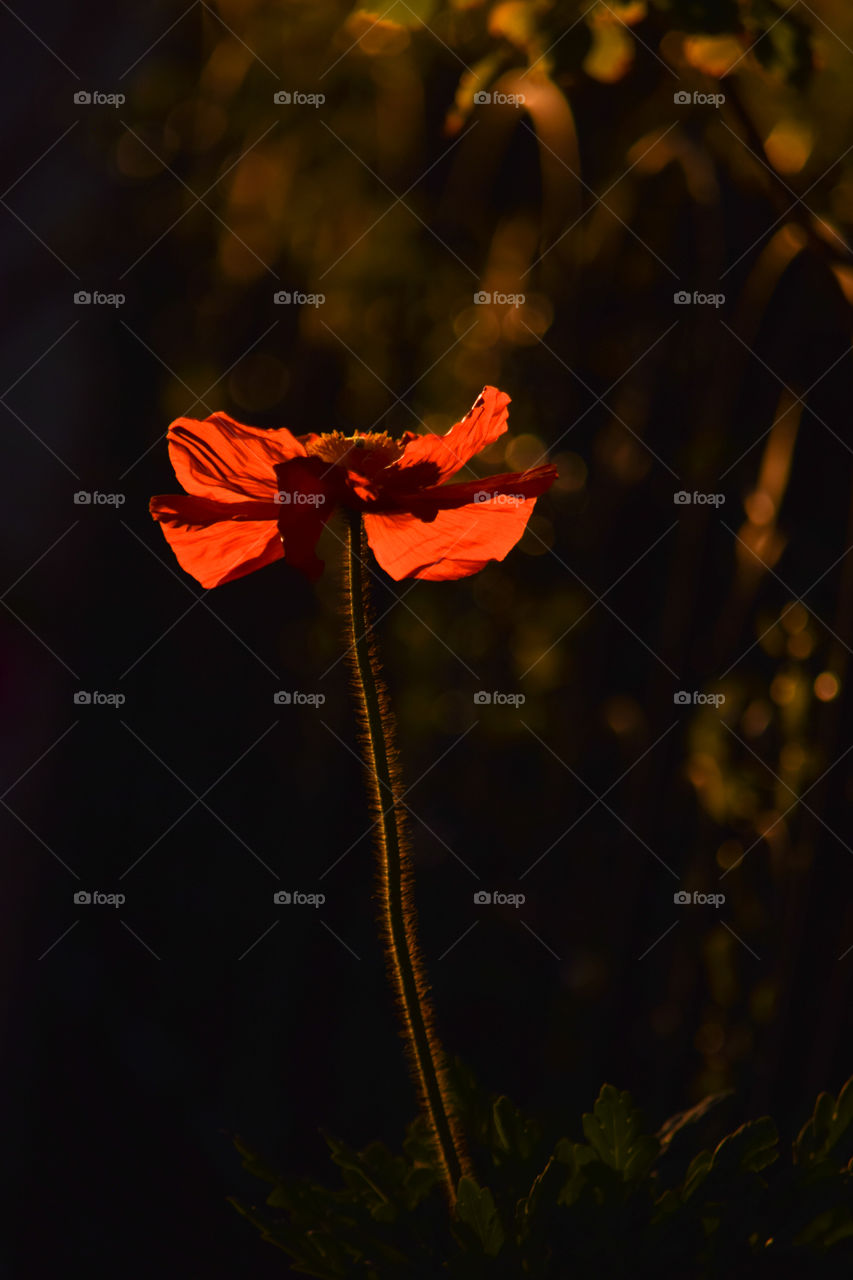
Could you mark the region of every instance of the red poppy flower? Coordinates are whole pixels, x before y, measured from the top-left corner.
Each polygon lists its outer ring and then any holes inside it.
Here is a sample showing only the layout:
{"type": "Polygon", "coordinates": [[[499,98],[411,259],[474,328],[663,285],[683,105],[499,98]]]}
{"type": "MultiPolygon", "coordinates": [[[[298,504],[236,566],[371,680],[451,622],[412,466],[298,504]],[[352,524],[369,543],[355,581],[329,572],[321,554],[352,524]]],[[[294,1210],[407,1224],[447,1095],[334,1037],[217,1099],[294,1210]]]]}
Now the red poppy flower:
{"type": "Polygon", "coordinates": [[[509,395],[487,386],[468,414],[445,435],[406,433],[397,440],[384,432],[347,435],[336,432],[295,436],[285,429],[267,430],[240,424],[222,412],[202,421],[180,418],[168,430],[170,458],[185,494],[152,497],[150,508],[183,568],[207,588],[230,581],[281,558],[316,579],[324,569],[314,550],[323,527],[338,506],[362,511],[367,538],[379,565],[393,578],[456,579],[478,572],[491,560],[502,560],[521,537],[539,495],[549,488],[558,474],[552,465],[455,484],[443,483],[506,430],[509,395]]]}

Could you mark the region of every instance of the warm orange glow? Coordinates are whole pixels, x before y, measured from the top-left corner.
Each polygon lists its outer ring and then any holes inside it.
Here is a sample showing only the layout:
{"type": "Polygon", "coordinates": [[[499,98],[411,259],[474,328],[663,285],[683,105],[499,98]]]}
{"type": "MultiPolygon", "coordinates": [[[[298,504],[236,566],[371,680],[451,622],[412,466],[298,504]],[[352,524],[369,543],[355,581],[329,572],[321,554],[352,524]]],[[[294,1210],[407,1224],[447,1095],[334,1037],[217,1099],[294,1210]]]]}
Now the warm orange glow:
{"type": "Polygon", "coordinates": [[[770,687],[770,695],[774,702],[781,706],[787,706],[793,701],[797,691],[797,680],[788,674],[781,674],[776,676],[770,687]]]}
{"type": "Polygon", "coordinates": [[[791,635],[796,635],[803,631],[808,624],[809,616],[807,609],[800,602],[796,602],[783,612],[780,619],[783,628],[791,635]]]}
{"type": "Polygon", "coordinates": [[[770,523],[775,515],[775,506],[769,495],[761,491],[756,491],[747,496],[744,502],[745,511],[750,521],[756,525],[765,525],[770,523]]]}
{"type": "Polygon", "coordinates": [[[799,660],[803,660],[809,656],[813,650],[815,642],[814,638],[809,631],[804,631],[790,637],[787,645],[788,653],[793,657],[799,660]]]}
{"type": "Polygon", "coordinates": [[[791,174],[798,173],[804,166],[812,151],[814,139],[811,129],[801,122],[791,119],[783,119],[776,124],[765,140],[765,152],[770,162],[780,173],[791,174]]]}
{"type": "Polygon", "coordinates": [[[683,41],[683,53],[689,65],[715,78],[720,78],[726,75],[735,63],[741,62],[744,52],[743,44],[733,35],[722,36],[688,36],[683,41]]]}
{"type": "Polygon", "coordinates": [[[840,682],[835,674],[829,671],[824,671],[817,676],[814,682],[814,692],[816,697],[823,702],[828,702],[833,700],[838,694],[840,690],[840,682]]]}
{"type": "Polygon", "coordinates": [[[743,714],[741,721],[741,726],[748,737],[753,738],[760,736],[767,728],[772,718],[773,713],[772,708],[768,702],[762,699],[752,701],[747,707],[743,714]]]}

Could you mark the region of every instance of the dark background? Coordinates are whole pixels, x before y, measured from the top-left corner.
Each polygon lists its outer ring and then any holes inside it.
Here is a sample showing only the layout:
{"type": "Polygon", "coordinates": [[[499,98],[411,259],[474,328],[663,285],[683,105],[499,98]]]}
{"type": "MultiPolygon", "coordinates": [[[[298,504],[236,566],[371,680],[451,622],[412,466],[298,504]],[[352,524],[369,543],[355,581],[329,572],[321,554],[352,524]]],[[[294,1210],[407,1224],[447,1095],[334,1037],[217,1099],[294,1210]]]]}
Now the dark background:
{"type": "Polygon", "coordinates": [[[397,1145],[414,1108],[375,932],[371,852],[341,640],[338,526],[325,535],[326,575],[315,589],[282,563],[207,594],[180,570],[147,512],[149,494],[175,490],[163,436],[172,417],[224,409],[245,422],[297,430],[448,429],[488,381],[512,394],[511,434],[473,464],[477,474],[532,465],[549,451],[562,475],[508,560],[460,583],[374,583],[412,813],[421,932],[443,1039],[488,1088],[576,1127],[604,1079],[631,1090],[654,1122],[712,1090],[734,1086],[740,1114],[771,1110],[790,1137],[822,1087],[836,1091],[851,1070],[849,988],[853,950],[849,653],[851,632],[850,254],[853,24],[841,3],[796,8],[672,6],[397,4],[377,23],[340,4],[229,4],[3,12],[3,260],[7,306],[0,405],[8,453],[4,502],[4,1075],[5,1201],[12,1214],[0,1256],[3,1276],[41,1276],[73,1259],[94,1275],[146,1276],[169,1262],[210,1276],[287,1274],[286,1262],[231,1210],[225,1196],[258,1197],[229,1140],[235,1132],[290,1172],[329,1176],[321,1126],[360,1146],[376,1136],[397,1145]],[[475,90],[519,92],[518,74],[529,65],[527,109],[474,102],[475,90]],[[321,909],[274,906],[278,888],[327,894],[321,909]],[[526,894],[523,907],[474,906],[476,889],[526,894]],[[722,907],[673,904],[678,888],[727,895],[722,907]],[[277,689],[325,695],[322,707],[274,704],[277,689]],[[524,707],[475,704],[477,689],[525,695],[524,707]],[[122,907],[74,904],[79,889],[126,895],[122,907]],[[275,304],[279,289],[325,295],[322,306],[275,304]],[[125,295],[122,306],[74,304],[77,290],[125,295]],[[725,294],[721,306],[673,303],[679,290],[725,294]],[[74,704],[78,690],[123,695],[123,706],[74,704]],[[676,691],[724,695],[721,707],[675,704],[676,691]],[[523,304],[474,305],[478,290],[525,295],[523,304]],[[321,105],[274,103],[277,90],[325,94],[321,105]],[[673,102],[679,91],[726,94],[723,106],[673,102]],[[723,495],[721,506],[674,503],[678,490],[723,495]],[[123,105],[74,103],[78,91],[126,95],[123,105]],[[75,504],[74,493],[98,491],[124,502],[75,504]]]}

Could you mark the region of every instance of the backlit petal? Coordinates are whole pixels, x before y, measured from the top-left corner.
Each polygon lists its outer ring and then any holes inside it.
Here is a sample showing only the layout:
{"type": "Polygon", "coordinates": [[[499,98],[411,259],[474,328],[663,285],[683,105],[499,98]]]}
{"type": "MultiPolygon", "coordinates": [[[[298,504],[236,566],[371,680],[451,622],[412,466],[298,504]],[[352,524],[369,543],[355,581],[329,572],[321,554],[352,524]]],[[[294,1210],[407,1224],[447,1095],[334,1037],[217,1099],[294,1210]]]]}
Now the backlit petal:
{"type": "Polygon", "coordinates": [[[519,540],[535,506],[536,497],[507,502],[497,497],[451,509],[439,510],[434,519],[426,521],[410,514],[365,514],[364,523],[370,545],[380,566],[395,580],[411,577],[433,580],[449,580],[468,576],[479,571],[491,560],[502,560],[519,540]]]}
{"type": "Polygon", "coordinates": [[[159,523],[180,565],[204,587],[211,588],[233,580],[280,559],[284,553],[276,520],[277,510],[271,503],[239,503],[240,514],[236,514],[235,502],[224,503],[182,494],[154,496],[150,504],[151,514],[159,523]]]}
{"type": "Polygon", "coordinates": [[[248,498],[271,500],[276,489],[274,466],[289,459],[305,455],[305,446],[287,429],[269,430],[243,425],[224,413],[218,413],[203,421],[180,417],[168,429],[169,455],[179,482],[189,494],[225,502],[240,502],[248,498]]]}
{"type": "Polygon", "coordinates": [[[514,498],[535,498],[547,491],[559,475],[554,465],[545,465],[522,473],[506,473],[477,480],[431,487],[400,498],[397,505],[413,514],[429,519],[429,512],[465,506],[473,502],[479,505],[498,497],[509,503],[514,498]]]}
{"type": "Polygon", "coordinates": [[[396,468],[402,480],[410,469],[417,468],[417,485],[434,485],[453,475],[475,455],[506,432],[510,396],[493,387],[487,385],[463,421],[457,423],[443,436],[432,434],[419,435],[407,444],[405,451],[396,468]]]}

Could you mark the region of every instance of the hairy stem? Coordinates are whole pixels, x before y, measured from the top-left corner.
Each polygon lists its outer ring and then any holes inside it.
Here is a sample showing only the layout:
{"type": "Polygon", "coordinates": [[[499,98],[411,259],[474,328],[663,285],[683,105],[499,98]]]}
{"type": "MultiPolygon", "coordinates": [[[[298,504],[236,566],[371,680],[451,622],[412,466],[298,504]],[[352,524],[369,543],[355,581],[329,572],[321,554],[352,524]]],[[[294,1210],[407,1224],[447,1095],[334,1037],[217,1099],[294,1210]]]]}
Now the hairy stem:
{"type": "Polygon", "coordinates": [[[398,1001],[409,1062],[422,1107],[431,1128],[450,1203],[454,1205],[459,1177],[472,1171],[453,1109],[444,1053],[436,1033],[424,966],[417,943],[416,914],[412,892],[413,868],[405,832],[394,738],[394,720],[381,672],[366,578],[367,548],[360,513],[349,513],[346,582],[346,598],[351,668],[354,678],[362,732],[362,750],[375,829],[382,929],[388,972],[398,1001]]]}

